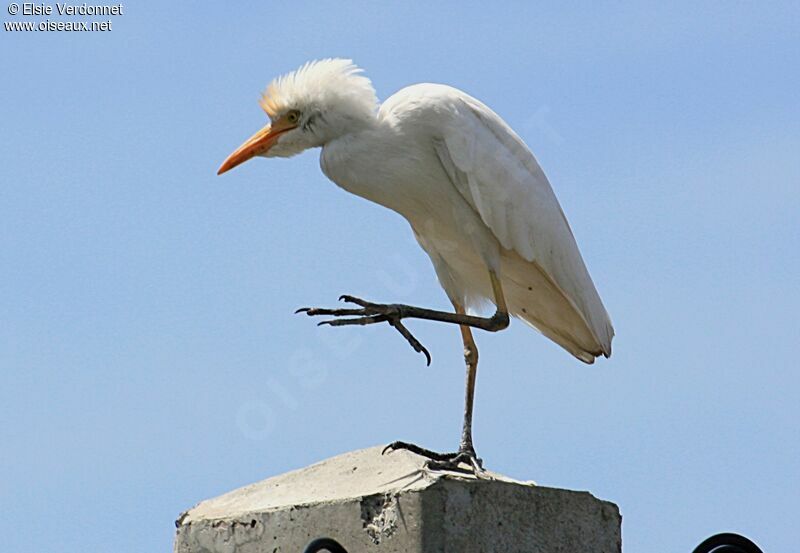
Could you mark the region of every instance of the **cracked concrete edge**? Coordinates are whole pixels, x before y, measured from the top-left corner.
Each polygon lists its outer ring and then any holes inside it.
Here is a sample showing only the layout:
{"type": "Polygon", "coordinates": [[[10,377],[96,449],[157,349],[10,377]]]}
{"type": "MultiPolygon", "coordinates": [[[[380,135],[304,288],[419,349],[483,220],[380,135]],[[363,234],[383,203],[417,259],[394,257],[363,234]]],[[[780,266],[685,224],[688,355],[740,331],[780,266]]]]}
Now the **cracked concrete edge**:
{"type": "Polygon", "coordinates": [[[264,512],[248,513],[235,517],[185,522],[179,526],[174,543],[174,553],[272,553],[284,551],[302,551],[309,542],[318,537],[331,537],[338,540],[350,551],[363,551],[378,547],[385,553],[405,553],[418,549],[421,534],[420,507],[422,490],[388,493],[292,507],[264,512]]]}

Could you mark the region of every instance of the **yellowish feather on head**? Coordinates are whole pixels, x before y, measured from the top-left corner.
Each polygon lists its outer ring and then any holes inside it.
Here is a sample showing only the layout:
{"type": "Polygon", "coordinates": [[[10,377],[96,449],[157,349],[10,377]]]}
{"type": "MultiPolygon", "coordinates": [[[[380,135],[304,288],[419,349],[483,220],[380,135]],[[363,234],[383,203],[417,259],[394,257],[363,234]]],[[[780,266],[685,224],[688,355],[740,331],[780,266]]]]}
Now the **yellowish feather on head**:
{"type": "Polygon", "coordinates": [[[377,109],[377,98],[369,79],[360,74],[361,70],[348,59],[326,59],[309,62],[294,71],[276,78],[268,85],[259,102],[266,114],[274,121],[290,108],[302,111],[309,106],[328,112],[333,111],[355,114],[365,117],[372,117],[377,109]]]}
{"type": "Polygon", "coordinates": [[[282,102],[279,101],[280,95],[278,90],[274,83],[271,83],[263,93],[259,104],[265,112],[271,119],[275,119],[280,112],[282,102]]]}

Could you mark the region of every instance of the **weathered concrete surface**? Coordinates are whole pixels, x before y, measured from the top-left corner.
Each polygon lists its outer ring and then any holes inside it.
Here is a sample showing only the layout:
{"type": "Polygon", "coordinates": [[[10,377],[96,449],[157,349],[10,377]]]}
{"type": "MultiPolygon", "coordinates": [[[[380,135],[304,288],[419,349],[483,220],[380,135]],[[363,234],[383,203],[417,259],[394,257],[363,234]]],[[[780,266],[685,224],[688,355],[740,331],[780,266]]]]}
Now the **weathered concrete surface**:
{"type": "Polygon", "coordinates": [[[599,500],[588,493],[541,487],[529,482],[518,482],[494,473],[491,480],[422,470],[425,459],[407,451],[397,451],[381,456],[381,446],[340,455],[309,467],[264,480],[201,503],[179,516],[174,553],[299,553],[316,537],[336,538],[350,553],[369,552],[482,553],[620,553],[620,513],[615,504],[599,500]]]}

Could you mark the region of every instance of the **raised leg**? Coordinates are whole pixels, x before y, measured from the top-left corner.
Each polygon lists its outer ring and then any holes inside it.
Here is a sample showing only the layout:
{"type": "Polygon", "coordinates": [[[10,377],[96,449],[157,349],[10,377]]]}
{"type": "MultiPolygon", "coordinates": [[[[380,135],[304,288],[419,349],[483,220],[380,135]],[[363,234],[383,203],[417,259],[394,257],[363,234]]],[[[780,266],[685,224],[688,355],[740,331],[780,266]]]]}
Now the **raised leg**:
{"type": "Polygon", "coordinates": [[[424,354],[430,365],[430,354],[402,323],[401,320],[411,318],[458,324],[463,327],[472,327],[494,332],[507,328],[509,324],[509,315],[499,278],[494,271],[488,271],[497,307],[495,314],[491,317],[482,317],[467,315],[463,309],[457,309],[456,313],[434,310],[401,304],[380,304],[369,302],[353,296],[343,295],[340,300],[361,306],[357,309],[300,308],[295,313],[305,313],[309,316],[327,315],[337,317],[348,317],[320,321],[319,325],[341,326],[352,325],[366,325],[387,322],[402,334],[415,350],[424,354]]]}

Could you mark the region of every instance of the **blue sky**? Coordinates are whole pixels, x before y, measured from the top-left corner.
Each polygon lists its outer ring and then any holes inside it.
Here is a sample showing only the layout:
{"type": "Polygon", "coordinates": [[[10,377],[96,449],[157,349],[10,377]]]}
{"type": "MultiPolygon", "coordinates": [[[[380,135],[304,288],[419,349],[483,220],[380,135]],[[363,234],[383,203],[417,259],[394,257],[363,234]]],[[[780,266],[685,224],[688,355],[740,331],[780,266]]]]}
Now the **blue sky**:
{"type": "Polygon", "coordinates": [[[587,367],[520,323],[497,335],[477,334],[481,355],[474,430],[478,450],[491,469],[556,487],[584,489],[621,506],[625,553],[689,551],[707,535],[730,530],[747,534],[767,551],[792,551],[800,482],[800,380],[798,376],[800,239],[800,65],[800,10],[795,3],[552,3],[508,3],[505,8],[466,2],[237,3],[209,9],[190,2],[135,2],[107,33],[2,33],[0,240],[0,436],[0,526],[7,551],[169,551],[177,514],[203,498],[352,449],[403,439],[445,451],[457,446],[464,386],[460,339],[454,328],[421,322],[409,324],[435,356],[430,368],[389,328],[321,329],[291,311],[300,306],[333,304],[340,293],[447,308],[428,260],[399,216],[340,191],[319,172],[317,151],[288,160],[255,160],[220,178],[214,172],[226,155],[265,122],[256,99],[271,78],[313,58],[349,56],[368,71],[382,100],[406,84],[426,81],[450,83],[483,100],[508,121],[534,150],[556,190],[617,329],[613,358],[587,367]]]}

